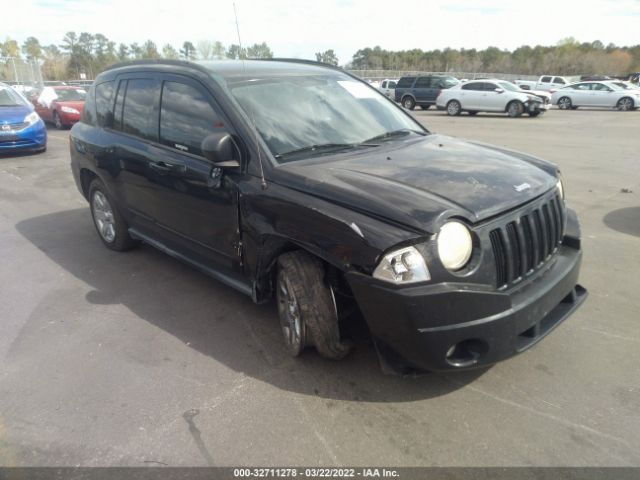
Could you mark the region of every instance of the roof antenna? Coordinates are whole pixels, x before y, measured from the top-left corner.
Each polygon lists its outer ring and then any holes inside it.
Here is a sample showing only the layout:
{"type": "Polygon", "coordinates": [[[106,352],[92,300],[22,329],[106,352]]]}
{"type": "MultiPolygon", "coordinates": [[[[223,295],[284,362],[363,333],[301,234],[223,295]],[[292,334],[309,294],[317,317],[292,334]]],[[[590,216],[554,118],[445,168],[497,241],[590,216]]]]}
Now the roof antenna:
{"type": "MultiPolygon", "coordinates": [[[[260,145],[258,141],[258,134],[255,120],[255,116],[254,112],[253,103],[251,102],[250,110],[251,122],[252,120],[255,136],[255,144],[257,152],[261,178],[261,186],[262,190],[267,190],[267,184],[265,179],[263,167],[262,162],[261,150],[260,145]]],[[[240,35],[238,18],[236,8],[235,1],[233,5],[237,33],[239,45],[239,54],[242,61],[243,69],[243,73],[246,75],[245,55],[243,55],[242,43],[240,35]]]]}

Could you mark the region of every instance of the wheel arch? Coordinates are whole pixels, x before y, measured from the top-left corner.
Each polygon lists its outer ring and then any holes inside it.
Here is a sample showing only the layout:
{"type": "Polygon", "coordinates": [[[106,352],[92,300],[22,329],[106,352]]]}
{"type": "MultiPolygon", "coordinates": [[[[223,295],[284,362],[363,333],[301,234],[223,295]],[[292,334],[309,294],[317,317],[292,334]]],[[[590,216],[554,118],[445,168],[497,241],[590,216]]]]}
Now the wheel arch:
{"type": "Polygon", "coordinates": [[[89,200],[89,190],[91,182],[95,179],[99,179],[98,175],[90,169],[86,168],[81,168],[79,173],[80,177],[80,183],[83,195],[85,199],[89,200]]]}

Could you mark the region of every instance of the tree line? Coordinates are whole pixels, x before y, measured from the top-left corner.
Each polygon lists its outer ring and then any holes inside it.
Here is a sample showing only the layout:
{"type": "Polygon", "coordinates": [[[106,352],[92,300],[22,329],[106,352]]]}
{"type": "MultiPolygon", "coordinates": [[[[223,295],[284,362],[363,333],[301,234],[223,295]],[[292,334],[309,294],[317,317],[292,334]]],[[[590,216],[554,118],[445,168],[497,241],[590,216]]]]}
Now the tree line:
{"type": "Polygon", "coordinates": [[[537,75],[548,73],[563,75],[592,74],[624,75],[640,71],[640,44],[629,47],[619,47],[611,43],[606,46],[599,40],[581,43],[570,37],[562,40],[553,46],[522,46],[512,51],[491,47],[482,50],[466,49],[421,50],[417,49],[398,51],[385,50],[378,46],[364,48],[357,51],[347,66],[351,69],[398,70],[407,70],[445,72],[486,72],[537,75]]]}
{"type": "Polygon", "coordinates": [[[226,46],[219,41],[203,40],[196,42],[184,41],[179,49],[168,43],[160,47],[150,39],[143,43],[119,44],[110,40],[105,35],[85,32],[77,33],[72,31],[65,34],[60,44],[42,45],[36,37],[28,37],[21,45],[15,40],[8,38],[0,44],[0,56],[36,61],[41,65],[43,77],[49,80],[79,79],[82,73],[88,78],[93,78],[104,69],[116,63],[129,60],[166,58],[171,59],[200,60],[254,58],[273,58],[273,53],[270,47],[264,42],[245,47],[234,44],[226,46]]]}
{"type": "MultiPolygon", "coordinates": [[[[221,41],[203,40],[196,42],[184,41],[178,49],[169,43],[160,47],[150,39],[143,43],[117,44],[101,33],[94,34],[87,32],[78,33],[71,31],[65,34],[60,44],[42,45],[36,37],[30,36],[20,45],[15,39],[7,38],[4,42],[0,41],[0,56],[39,62],[44,79],[55,80],[79,79],[83,75],[90,80],[106,68],[116,63],[129,60],[162,58],[191,60],[240,59],[250,58],[257,59],[273,58],[273,52],[266,42],[256,43],[248,47],[233,44],[226,46],[221,41]]],[[[316,60],[338,65],[338,59],[333,50],[316,53],[316,60]]],[[[0,71],[7,78],[13,78],[9,67],[4,65],[5,72],[0,71]]]]}

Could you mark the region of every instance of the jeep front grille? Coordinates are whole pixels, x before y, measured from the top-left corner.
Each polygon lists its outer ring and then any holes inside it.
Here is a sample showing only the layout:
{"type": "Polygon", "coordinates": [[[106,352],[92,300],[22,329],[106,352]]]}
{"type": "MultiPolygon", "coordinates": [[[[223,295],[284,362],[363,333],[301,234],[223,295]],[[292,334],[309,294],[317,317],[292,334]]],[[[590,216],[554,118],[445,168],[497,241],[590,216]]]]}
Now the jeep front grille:
{"type": "Polygon", "coordinates": [[[564,232],[564,211],[561,199],[557,195],[545,203],[541,204],[519,217],[507,223],[502,227],[494,229],[489,233],[495,262],[497,287],[502,288],[518,282],[528,274],[540,267],[556,252],[562,240],[564,232]]]}

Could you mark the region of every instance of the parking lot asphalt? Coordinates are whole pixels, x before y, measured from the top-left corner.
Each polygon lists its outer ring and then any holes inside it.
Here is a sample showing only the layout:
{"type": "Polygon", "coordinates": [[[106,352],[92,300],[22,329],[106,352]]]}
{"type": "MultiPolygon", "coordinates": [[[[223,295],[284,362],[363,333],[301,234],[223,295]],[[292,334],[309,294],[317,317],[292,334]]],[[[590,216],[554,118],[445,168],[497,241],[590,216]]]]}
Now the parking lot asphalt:
{"type": "Polygon", "coordinates": [[[415,116],[433,131],[505,146],[557,162],[563,171],[568,204],[578,211],[582,224],[585,255],[581,282],[591,293],[583,307],[536,347],[517,357],[484,370],[403,378],[382,375],[370,342],[361,338],[354,353],[342,362],[323,361],[313,350],[294,360],[283,351],[275,305],[255,306],[249,299],[148,246],[121,255],[103,248],[94,230],[86,203],[77,191],[69,169],[68,132],[50,130],[48,151],[43,154],[0,158],[0,431],[0,465],[112,466],[177,465],[256,465],[585,466],[640,466],[640,112],[580,111],[551,111],[539,118],[511,119],[496,115],[449,117],[438,111],[414,111],[415,116]]]}

